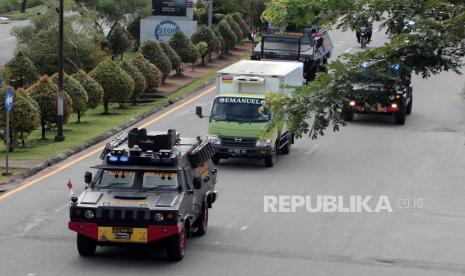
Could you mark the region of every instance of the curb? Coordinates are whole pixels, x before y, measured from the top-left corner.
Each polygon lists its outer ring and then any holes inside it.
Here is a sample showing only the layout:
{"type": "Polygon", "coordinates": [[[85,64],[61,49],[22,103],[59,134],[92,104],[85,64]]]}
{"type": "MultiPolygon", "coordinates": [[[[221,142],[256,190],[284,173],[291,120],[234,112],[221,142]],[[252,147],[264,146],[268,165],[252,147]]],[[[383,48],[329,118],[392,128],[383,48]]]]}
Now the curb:
{"type": "MultiPolygon", "coordinates": [[[[144,113],[140,114],[119,126],[105,133],[94,138],[79,146],[76,146],[59,155],[45,161],[40,165],[11,178],[6,182],[0,183],[0,187],[18,182],[62,161],[72,156],[113,136],[134,125],[167,107],[172,105],[198,92],[215,83],[215,77],[214,77],[185,95],[169,100],[165,103],[150,110],[144,113]]],[[[180,87],[177,90],[182,88],[191,84],[187,84],[180,87]]]]}

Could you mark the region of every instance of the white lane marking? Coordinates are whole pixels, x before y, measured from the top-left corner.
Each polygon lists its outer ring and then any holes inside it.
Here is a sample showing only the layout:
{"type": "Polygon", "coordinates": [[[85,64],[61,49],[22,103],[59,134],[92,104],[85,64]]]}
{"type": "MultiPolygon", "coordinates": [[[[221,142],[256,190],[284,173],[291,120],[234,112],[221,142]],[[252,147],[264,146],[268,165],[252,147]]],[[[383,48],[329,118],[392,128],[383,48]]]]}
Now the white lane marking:
{"type": "Polygon", "coordinates": [[[352,49],[352,47],[348,48],[348,49],[343,52],[345,53],[349,53],[352,49]]]}
{"type": "Polygon", "coordinates": [[[243,231],[247,229],[249,227],[246,225],[242,227],[241,226],[240,230],[243,231]]]}

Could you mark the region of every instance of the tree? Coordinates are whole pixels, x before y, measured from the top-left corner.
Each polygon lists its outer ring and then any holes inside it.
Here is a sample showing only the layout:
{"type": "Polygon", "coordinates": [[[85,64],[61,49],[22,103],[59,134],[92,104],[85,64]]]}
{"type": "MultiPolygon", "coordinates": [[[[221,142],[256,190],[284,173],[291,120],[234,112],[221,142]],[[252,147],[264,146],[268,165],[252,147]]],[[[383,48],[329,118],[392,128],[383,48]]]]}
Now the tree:
{"type": "Polygon", "coordinates": [[[224,52],[228,54],[229,50],[234,48],[238,41],[237,39],[237,35],[234,33],[226,19],[222,19],[218,24],[217,27],[218,32],[220,33],[223,38],[224,42],[224,52]]]}
{"type": "Polygon", "coordinates": [[[241,42],[241,41],[244,36],[244,35],[240,26],[235,20],[232,15],[227,15],[225,18],[225,20],[227,20],[233,32],[236,34],[237,38],[237,43],[241,42]]]}
{"type": "Polygon", "coordinates": [[[27,0],[22,0],[21,3],[20,11],[21,13],[25,13],[26,12],[27,4],[27,0]]]}
{"type": "Polygon", "coordinates": [[[172,69],[172,65],[170,60],[158,43],[154,41],[148,41],[143,44],[142,49],[142,53],[146,59],[155,65],[163,72],[162,81],[163,83],[168,78],[170,74],[172,69]]]}
{"type": "Polygon", "coordinates": [[[127,30],[131,36],[134,42],[135,49],[138,50],[140,46],[140,26],[141,18],[140,16],[136,16],[129,24],[128,23],[127,30]]]}
{"type": "Polygon", "coordinates": [[[108,38],[110,47],[113,52],[113,55],[116,56],[120,55],[122,60],[123,58],[123,54],[131,47],[131,43],[128,32],[127,33],[126,29],[121,26],[121,24],[118,24],[115,28],[110,37],[108,38]]]}
{"type": "Polygon", "coordinates": [[[232,16],[234,20],[240,27],[244,36],[246,34],[249,32],[249,28],[247,26],[240,13],[233,13],[232,16]]]}
{"type": "Polygon", "coordinates": [[[197,60],[199,55],[197,49],[190,39],[186,37],[181,31],[175,33],[171,39],[170,38],[169,44],[176,52],[184,63],[195,63],[197,60]]]}
{"type": "Polygon", "coordinates": [[[219,31],[218,28],[213,28],[214,33],[219,42],[221,54],[219,55],[221,56],[224,54],[222,53],[226,51],[226,45],[225,41],[223,37],[219,31]]]}
{"type": "Polygon", "coordinates": [[[116,102],[120,104],[120,107],[123,107],[125,101],[129,100],[133,92],[134,92],[135,86],[133,79],[121,68],[115,63],[111,60],[107,58],[107,59],[103,61],[93,70],[89,74],[92,78],[96,80],[102,87],[104,92],[103,99],[104,110],[104,114],[109,114],[109,102],[116,102]]]}
{"type": "MultiPolygon", "coordinates": [[[[64,77],[64,89],[71,98],[72,102],[72,106],[73,112],[77,113],[77,122],[80,123],[81,121],[81,117],[84,113],[87,108],[88,104],[88,96],[87,92],[84,87],[80,84],[81,83],[69,75],[65,74],[64,77]]],[[[58,85],[58,72],[51,77],[52,82],[58,85]]]]}
{"type": "Polygon", "coordinates": [[[86,91],[88,96],[88,108],[92,108],[93,109],[97,107],[102,101],[103,95],[104,94],[103,89],[100,84],[91,77],[84,71],[83,70],[79,70],[76,74],[73,75],[73,78],[78,81],[83,87],[86,91]]]}
{"type": "Polygon", "coordinates": [[[144,76],[137,67],[126,61],[122,61],[120,64],[121,68],[129,75],[131,76],[134,81],[135,85],[135,88],[133,93],[132,94],[131,98],[133,102],[133,105],[136,105],[138,99],[142,94],[145,90],[147,86],[145,77],[144,76]]]}
{"type": "Polygon", "coordinates": [[[176,70],[177,74],[180,74],[181,72],[181,67],[182,63],[181,59],[174,49],[167,43],[163,42],[160,42],[160,45],[163,50],[170,60],[173,68],[174,69],[176,70]]]}
{"type": "MultiPolygon", "coordinates": [[[[192,35],[191,39],[194,44],[198,46],[199,42],[205,42],[207,45],[207,53],[217,52],[221,49],[220,46],[221,46],[219,41],[215,35],[214,31],[209,27],[205,26],[200,26],[197,31],[197,32],[192,35]]],[[[203,60],[202,62],[204,63],[204,56],[201,52],[200,55],[203,56],[203,60]]]]}
{"type": "Polygon", "coordinates": [[[208,44],[206,42],[200,41],[196,46],[200,56],[201,56],[203,66],[204,64],[205,66],[205,58],[208,53],[208,44]]]}
{"type": "MultiPolygon", "coordinates": [[[[351,90],[350,84],[354,82],[361,64],[368,60],[376,62],[372,70],[382,72],[394,64],[398,64],[410,71],[426,78],[444,71],[460,72],[465,51],[463,44],[465,37],[465,5],[457,1],[441,1],[437,0],[412,2],[407,0],[387,1],[367,0],[363,1],[351,0],[346,1],[328,0],[309,1],[299,0],[273,0],[268,6],[263,17],[274,25],[284,28],[290,23],[303,28],[309,23],[330,24],[335,23],[339,14],[346,14],[338,26],[344,30],[356,25],[359,18],[363,15],[368,21],[381,20],[381,27],[385,27],[390,41],[379,47],[373,48],[357,53],[343,56],[342,60],[333,61],[329,66],[333,71],[331,75],[320,73],[316,80],[289,96],[271,95],[268,100],[270,107],[276,112],[270,125],[286,124],[299,135],[307,134],[314,138],[324,134],[324,130],[331,126],[335,131],[344,124],[342,120],[342,109],[351,90]],[[414,30],[405,29],[405,20],[413,20],[416,26],[414,30]]],[[[388,74],[379,74],[383,83],[390,81],[388,74]]]]}
{"type": "MultiPolygon", "coordinates": [[[[38,127],[40,115],[38,104],[26,93],[26,91],[20,88],[14,91],[14,103],[13,108],[10,114],[10,141],[11,141],[9,150],[13,152],[16,146],[20,143],[25,147],[25,137],[38,127]]],[[[0,127],[5,127],[6,121],[6,111],[4,105],[0,105],[0,127]]],[[[0,88],[0,101],[5,102],[5,91],[0,88]]],[[[2,134],[1,139],[5,140],[2,134]]]]}
{"type": "MultiPolygon", "coordinates": [[[[23,27],[13,27],[12,34],[16,37],[18,44],[18,48],[31,59],[40,74],[47,74],[51,75],[57,71],[56,66],[58,62],[58,16],[56,12],[52,12],[31,18],[31,24],[23,27]]],[[[69,73],[77,72],[80,68],[87,71],[92,70],[106,55],[95,42],[94,38],[87,32],[83,29],[75,27],[80,24],[76,17],[66,17],[64,26],[65,36],[65,43],[64,47],[65,57],[65,71],[69,73]]]]}
{"type": "Polygon", "coordinates": [[[162,73],[156,66],[146,59],[145,58],[141,53],[138,53],[131,62],[131,64],[138,68],[141,73],[145,77],[147,86],[146,91],[154,91],[160,86],[162,77],[162,73]]]}
{"type": "MultiPolygon", "coordinates": [[[[50,79],[47,75],[40,77],[38,82],[27,89],[28,95],[38,104],[40,112],[40,122],[42,130],[42,139],[46,140],[46,126],[50,127],[56,123],[57,115],[58,112],[57,107],[58,97],[57,99],[58,92],[58,88],[50,79]]],[[[72,112],[72,101],[69,95],[65,91],[64,96],[64,108],[63,112],[64,118],[64,123],[68,122],[69,117],[72,112]]]]}
{"type": "Polygon", "coordinates": [[[31,60],[21,51],[19,51],[14,58],[11,59],[5,66],[5,79],[8,84],[16,88],[30,86],[38,80],[38,73],[36,68],[31,60]]]}

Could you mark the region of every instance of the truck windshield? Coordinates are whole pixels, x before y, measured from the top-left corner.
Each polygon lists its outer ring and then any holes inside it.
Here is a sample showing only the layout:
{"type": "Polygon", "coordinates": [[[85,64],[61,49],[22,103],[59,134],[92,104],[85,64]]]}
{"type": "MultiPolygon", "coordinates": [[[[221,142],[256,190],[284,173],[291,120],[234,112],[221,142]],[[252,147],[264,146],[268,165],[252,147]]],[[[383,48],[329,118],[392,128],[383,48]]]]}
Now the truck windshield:
{"type": "Polygon", "coordinates": [[[99,180],[96,184],[97,189],[98,188],[107,188],[111,187],[118,188],[129,188],[133,186],[135,177],[135,172],[131,171],[104,170],[106,171],[103,171],[101,176],[99,180]]]}
{"type": "Polygon", "coordinates": [[[159,171],[157,172],[144,172],[143,179],[143,189],[146,190],[162,189],[165,188],[170,189],[177,188],[178,186],[177,172],[167,172],[159,171]]]}
{"type": "Polygon", "coordinates": [[[237,97],[220,97],[215,99],[212,110],[211,117],[212,120],[219,121],[246,122],[244,123],[261,122],[267,122],[271,119],[270,113],[268,109],[264,107],[265,101],[264,99],[249,98],[237,97]]]}

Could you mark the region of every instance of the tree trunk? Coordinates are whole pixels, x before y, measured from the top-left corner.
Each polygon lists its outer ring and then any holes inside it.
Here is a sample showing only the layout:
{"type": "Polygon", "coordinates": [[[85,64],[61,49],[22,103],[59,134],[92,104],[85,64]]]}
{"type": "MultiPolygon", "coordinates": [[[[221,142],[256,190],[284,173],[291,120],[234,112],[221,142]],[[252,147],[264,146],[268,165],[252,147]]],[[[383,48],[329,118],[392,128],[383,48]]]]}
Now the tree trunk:
{"type": "Polygon", "coordinates": [[[103,103],[104,107],[104,114],[108,114],[109,112],[108,113],[109,107],[109,102],[106,100],[105,99],[103,103]]]}
{"type": "Polygon", "coordinates": [[[44,119],[41,120],[42,134],[42,140],[45,140],[46,138],[46,124],[44,119]]]}
{"type": "Polygon", "coordinates": [[[24,132],[20,132],[20,136],[22,147],[25,148],[25,143],[24,132]]]}
{"type": "Polygon", "coordinates": [[[82,116],[81,112],[77,112],[77,123],[81,123],[81,114],[82,116]]]}
{"type": "Polygon", "coordinates": [[[203,57],[202,55],[202,65],[206,65],[205,60],[205,56],[206,58],[205,54],[203,57]]]}
{"type": "Polygon", "coordinates": [[[26,12],[27,4],[27,0],[22,0],[20,11],[21,13],[25,13],[26,12]]]}

